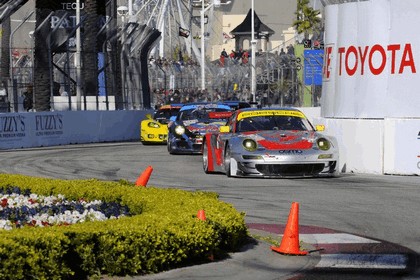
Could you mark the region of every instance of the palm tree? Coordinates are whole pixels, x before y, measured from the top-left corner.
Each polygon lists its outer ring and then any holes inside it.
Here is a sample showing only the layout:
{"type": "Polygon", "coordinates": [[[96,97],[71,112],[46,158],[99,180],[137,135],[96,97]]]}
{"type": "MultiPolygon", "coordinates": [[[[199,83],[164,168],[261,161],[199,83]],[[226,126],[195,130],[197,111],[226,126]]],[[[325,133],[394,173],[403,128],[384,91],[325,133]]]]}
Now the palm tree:
{"type": "Polygon", "coordinates": [[[10,21],[10,17],[6,17],[1,23],[2,27],[1,34],[1,51],[0,72],[1,86],[5,88],[7,91],[7,87],[8,79],[10,76],[10,57],[9,44],[11,29],[10,21]]]}
{"type": "MultiPolygon", "coordinates": [[[[50,64],[48,50],[45,48],[46,42],[46,35],[49,30],[49,25],[45,25],[40,31],[35,34],[34,66],[34,80],[35,100],[34,109],[37,111],[48,111],[51,109],[50,74],[49,66],[50,64]]],[[[55,1],[41,0],[36,0],[35,4],[36,16],[36,22],[35,27],[37,28],[47,17],[50,13],[52,8],[55,1]]]]}
{"type": "Polygon", "coordinates": [[[84,22],[83,43],[83,59],[82,76],[84,79],[84,92],[85,96],[88,95],[96,96],[98,93],[98,72],[97,43],[98,23],[97,0],[85,0],[84,15],[86,18],[84,22]]]}
{"type": "Polygon", "coordinates": [[[304,38],[307,39],[310,34],[317,32],[320,27],[321,20],[319,16],[321,11],[317,10],[314,10],[312,7],[308,6],[310,0],[297,0],[297,4],[296,19],[293,23],[293,25],[296,29],[298,34],[304,34],[304,38]]]}

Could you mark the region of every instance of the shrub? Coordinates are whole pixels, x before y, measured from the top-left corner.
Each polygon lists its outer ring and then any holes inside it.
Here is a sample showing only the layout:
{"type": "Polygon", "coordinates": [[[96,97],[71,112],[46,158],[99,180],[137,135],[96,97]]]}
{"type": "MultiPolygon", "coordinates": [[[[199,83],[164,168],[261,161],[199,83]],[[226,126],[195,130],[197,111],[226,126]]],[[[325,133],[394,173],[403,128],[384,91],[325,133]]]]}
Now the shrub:
{"type": "Polygon", "coordinates": [[[244,219],[244,213],[237,212],[231,205],[219,200],[217,193],[207,192],[189,192],[181,190],[150,187],[138,187],[124,181],[116,182],[105,182],[94,179],[86,180],[61,180],[15,175],[0,174],[0,188],[18,187],[23,190],[45,196],[62,194],[69,200],[100,200],[106,202],[115,202],[128,207],[132,216],[112,220],[87,222],[68,226],[57,226],[34,228],[28,227],[10,230],[0,230],[0,259],[2,263],[0,274],[0,279],[65,279],[84,278],[102,275],[136,275],[153,273],[181,266],[208,261],[209,255],[220,256],[227,252],[237,250],[246,239],[247,231],[244,219]],[[199,209],[205,209],[207,219],[203,221],[196,218],[199,209]]]}

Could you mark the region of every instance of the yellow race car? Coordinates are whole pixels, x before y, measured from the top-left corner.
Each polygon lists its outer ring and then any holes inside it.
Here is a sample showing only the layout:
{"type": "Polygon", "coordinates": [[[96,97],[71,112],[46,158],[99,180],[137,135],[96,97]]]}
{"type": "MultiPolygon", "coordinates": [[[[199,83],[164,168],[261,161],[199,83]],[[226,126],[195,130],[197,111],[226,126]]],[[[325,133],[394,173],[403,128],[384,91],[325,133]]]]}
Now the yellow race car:
{"type": "Polygon", "coordinates": [[[153,116],[151,114],[147,114],[145,119],[141,121],[140,126],[140,141],[144,144],[167,144],[168,126],[171,116],[176,116],[178,112],[182,106],[182,104],[172,104],[170,105],[163,105],[155,112],[153,116]]]}

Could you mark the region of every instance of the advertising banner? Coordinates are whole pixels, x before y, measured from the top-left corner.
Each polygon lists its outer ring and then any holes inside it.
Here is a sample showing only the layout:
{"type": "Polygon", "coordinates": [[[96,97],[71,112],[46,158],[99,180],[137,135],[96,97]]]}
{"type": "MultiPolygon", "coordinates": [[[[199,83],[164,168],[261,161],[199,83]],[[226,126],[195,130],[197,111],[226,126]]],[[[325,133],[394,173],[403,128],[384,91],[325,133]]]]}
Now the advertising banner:
{"type": "Polygon", "coordinates": [[[418,91],[420,52],[420,38],[417,34],[417,29],[420,24],[420,0],[372,0],[331,5],[325,6],[325,16],[326,24],[323,77],[322,117],[343,118],[368,118],[405,117],[419,117],[420,98],[418,91]]]}
{"type": "Polygon", "coordinates": [[[119,110],[115,111],[70,111],[38,112],[20,113],[0,114],[0,150],[63,145],[74,144],[119,141],[135,140],[139,139],[140,132],[139,123],[150,111],[144,110],[124,111],[119,110]]]}

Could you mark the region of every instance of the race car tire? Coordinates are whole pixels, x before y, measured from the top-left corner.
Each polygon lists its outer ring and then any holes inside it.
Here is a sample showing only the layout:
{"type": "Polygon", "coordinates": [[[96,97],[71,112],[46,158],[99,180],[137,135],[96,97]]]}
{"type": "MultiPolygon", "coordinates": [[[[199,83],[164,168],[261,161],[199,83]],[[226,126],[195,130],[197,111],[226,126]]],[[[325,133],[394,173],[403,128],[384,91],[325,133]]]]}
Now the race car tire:
{"type": "Polygon", "coordinates": [[[210,173],[208,167],[208,152],[207,143],[205,142],[203,142],[202,149],[203,169],[206,174],[208,174],[210,173]]]}
{"type": "Polygon", "coordinates": [[[229,145],[226,145],[224,159],[224,166],[225,172],[228,177],[231,177],[231,153],[229,145]]]}
{"type": "Polygon", "coordinates": [[[167,149],[170,154],[174,154],[173,153],[169,140],[167,143],[167,149]]]}

